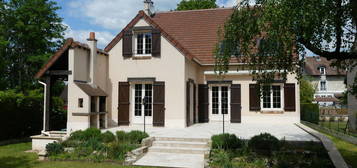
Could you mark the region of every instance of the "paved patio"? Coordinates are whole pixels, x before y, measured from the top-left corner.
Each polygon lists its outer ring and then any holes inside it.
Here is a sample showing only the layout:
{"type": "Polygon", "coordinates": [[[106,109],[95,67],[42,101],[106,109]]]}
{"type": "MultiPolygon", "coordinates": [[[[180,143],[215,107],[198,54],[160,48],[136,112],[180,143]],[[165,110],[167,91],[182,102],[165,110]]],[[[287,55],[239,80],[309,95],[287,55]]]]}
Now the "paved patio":
{"type": "MultiPolygon", "coordinates": [[[[263,133],[267,132],[275,136],[280,139],[286,138],[284,139],[291,141],[319,141],[308,133],[297,126],[293,123],[284,123],[275,122],[271,123],[245,123],[241,124],[233,123],[235,124],[227,123],[225,125],[225,133],[234,133],[239,137],[243,139],[249,139],[253,136],[263,133]]],[[[222,133],[223,129],[222,130],[223,125],[222,122],[215,122],[213,123],[203,123],[195,124],[189,127],[185,128],[166,128],[158,127],[146,126],[146,132],[151,136],[156,137],[195,138],[209,138],[213,135],[222,133]]],[[[143,130],[143,125],[133,125],[129,126],[124,126],[106,129],[113,132],[120,130],[126,131],[137,130],[143,130]]]]}

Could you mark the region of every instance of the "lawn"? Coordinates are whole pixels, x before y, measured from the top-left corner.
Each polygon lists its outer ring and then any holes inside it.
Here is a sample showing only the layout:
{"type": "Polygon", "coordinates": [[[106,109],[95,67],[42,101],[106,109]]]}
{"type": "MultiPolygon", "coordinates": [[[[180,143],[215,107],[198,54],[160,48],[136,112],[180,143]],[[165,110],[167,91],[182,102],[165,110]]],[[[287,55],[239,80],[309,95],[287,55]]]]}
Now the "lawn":
{"type": "Polygon", "coordinates": [[[324,134],[328,137],[333,141],[335,145],[338,149],[345,160],[347,164],[352,165],[350,166],[355,167],[357,168],[357,145],[352,144],[342,140],[336,137],[332,136],[328,134],[324,134]]]}
{"type": "Polygon", "coordinates": [[[18,143],[20,144],[15,144],[3,146],[0,146],[0,168],[100,168],[139,168],[134,166],[122,166],[117,164],[107,163],[80,162],[73,162],[51,161],[37,161],[37,155],[33,153],[28,153],[24,152],[31,149],[31,143],[18,143]]]}
{"type": "MultiPolygon", "coordinates": [[[[338,122],[338,121],[331,122],[327,121],[321,121],[320,120],[319,125],[324,127],[330,129],[343,133],[346,133],[345,130],[347,123],[346,121],[342,121],[338,122]]],[[[357,133],[353,132],[347,132],[347,134],[353,136],[357,137],[357,133]]]]}

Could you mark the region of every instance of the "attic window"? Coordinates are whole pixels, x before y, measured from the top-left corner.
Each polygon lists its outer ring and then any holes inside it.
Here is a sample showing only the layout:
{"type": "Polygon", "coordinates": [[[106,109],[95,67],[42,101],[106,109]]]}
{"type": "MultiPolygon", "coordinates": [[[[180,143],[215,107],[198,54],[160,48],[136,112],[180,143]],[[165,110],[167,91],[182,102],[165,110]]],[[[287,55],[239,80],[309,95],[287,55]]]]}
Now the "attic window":
{"type": "Polygon", "coordinates": [[[152,50],[152,33],[150,32],[139,32],[135,33],[135,55],[138,56],[151,56],[152,50]]]}
{"type": "Polygon", "coordinates": [[[318,70],[319,70],[321,75],[326,75],[326,68],[323,66],[319,67],[318,70]]]}

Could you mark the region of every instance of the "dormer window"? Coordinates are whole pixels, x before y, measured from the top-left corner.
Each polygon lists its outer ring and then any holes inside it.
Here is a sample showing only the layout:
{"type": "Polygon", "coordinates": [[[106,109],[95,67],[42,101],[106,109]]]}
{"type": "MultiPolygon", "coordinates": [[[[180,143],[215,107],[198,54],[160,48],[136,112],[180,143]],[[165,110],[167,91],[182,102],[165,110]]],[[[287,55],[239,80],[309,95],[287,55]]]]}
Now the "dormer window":
{"type": "Polygon", "coordinates": [[[152,50],[152,36],[151,32],[137,32],[139,33],[135,33],[135,55],[138,56],[151,56],[152,50]]]}
{"type": "Polygon", "coordinates": [[[326,68],[322,66],[318,68],[320,72],[321,75],[326,75],[326,68]]]}

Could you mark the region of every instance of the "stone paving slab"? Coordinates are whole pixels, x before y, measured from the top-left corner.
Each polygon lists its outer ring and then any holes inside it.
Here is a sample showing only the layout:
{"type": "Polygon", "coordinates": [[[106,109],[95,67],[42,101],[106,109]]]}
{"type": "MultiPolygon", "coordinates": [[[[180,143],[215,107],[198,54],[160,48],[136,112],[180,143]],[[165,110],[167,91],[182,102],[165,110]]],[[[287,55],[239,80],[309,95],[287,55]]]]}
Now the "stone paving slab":
{"type": "MultiPolygon", "coordinates": [[[[249,139],[254,136],[266,132],[271,134],[275,136],[280,139],[286,138],[284,139],[291,141],[319,141],[318,139],[308,133],[297,126],[291,122],[287,123],[281,122],[264,122],[260,123],[225,123],[225,133],[234,133],[239,137],[243,139],[249,139]]],[[[185,128],[164,128],[148,126],[146,127],[146,131],[150,136],[155,137],[168,137],[195,138],[205,138],[210,139],[211,135],[219,134],[223,132],[223,126],[222,122],[215,122],[211,123],[203,123],[195,124],[189,127],[185,128]]],[[[129,126],[124,126],[111,128],[106,130],[114,132],[121,130],[125,131],[138,130],[143,130],[143,125],[133,125],[129,126]]]]}
{"type": "Polygon", "coordinates": [[[143,166],[155,166],[166,167],[185,168],[203,168],[204,166],[204,155],[202,154],[189,154],[169,153],[149,152],[148,153],[136,162],[135,161],[134,165],[143,166]]]}

